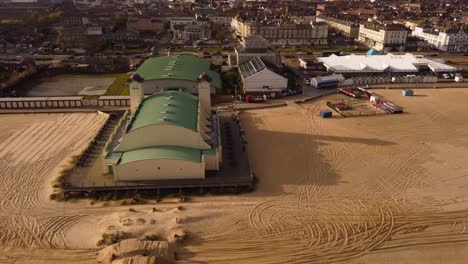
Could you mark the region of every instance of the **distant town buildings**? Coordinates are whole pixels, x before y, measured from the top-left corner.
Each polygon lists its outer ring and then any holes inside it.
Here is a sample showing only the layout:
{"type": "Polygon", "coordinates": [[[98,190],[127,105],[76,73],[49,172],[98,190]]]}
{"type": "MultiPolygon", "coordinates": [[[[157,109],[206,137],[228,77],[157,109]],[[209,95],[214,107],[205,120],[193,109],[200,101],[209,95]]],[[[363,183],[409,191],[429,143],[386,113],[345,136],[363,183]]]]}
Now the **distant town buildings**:
{"type": "Polygon", "coordinates": [[[435,29],[424,24],[415,27],[412,35],[421,39],[425,41],[430,45],[442,51],[453,52],[468,52],[468,29],[463,30],[457,29],[447,29],[445,30],[435,29]]]}
{"type": "Polygon", "coordinates": [[[175,25],[174,28],[173,32],[173,36],[174,40],[180,40],[188,42],[191,42],[201,40],[207,40],[211,39],[211,32],[210,27],[208,24],[193,22],[189,24],[187,24],[175,25]]]}
{"type": "MultiPolygon", "coordinates": [[[[212,62],[225,71],[258,57],[268,66],[272,65],[280,71],[283,66],[279,55],[269,48],[321,46],[331,50],[361,49],[363,44],[382,53],[394,51],[424,51],[435,49],[446,52],[467,52],[468,13],[462,0],[410,1],[327,1],[313,4],[309,1],[194,1],[176,0],[172,1],[58,0],[0,1],[0,54],[39,54],[43,55],[90,54],[154,56],[164,48],[176,45],[178,50],[205,49],[203,56],[208,56],[208,46],[224,53],[216,55],[212,62]],[[227,60],[227,52],[234,47],[227,60]],[[240,40],[242,45],[235,47],[240,40]]],[[[318,68],[317,63],[309,63],[308,67],[318,68]]]]}
{"type": "Polygon", "coordinates": [[[258,35],[268,40],[270,46],[301,46],[314,45],[318,46],[323,45],[327,45],[328,41],[328,25],[325,23],[314,23],[314,22],[302,24],[287,20],[278,19],[272,20],[264,20],[260,21],[252,20],[245,20],[239,17],[235,17],[232,22],[232,27],[240,37],[246,37],[254,35],[258,35]]]}
{"type": "Polygon", "coordinates": [[[324,15],[320,15],[316,17],[316,21],[319,22],[323,22],[327,24],[328,24],[329,28],[331,28],[341,33],[345,36],[351,38],[358,38],[359,32],[359,23],[338,19],[339,18],[329,17],[324,15]]]}
{"type": "Polygon", "coordinates": [[[112,29],[106,29],[99,26],[91,26],[87,27],[83,26],[76,26],[72,27],[67,27],[61,31],[59,37],[64,46],[68,48],[84,48],[91,49],[106,45],[110,45],[115,48],[120,49],[134,48],[141,47],[142,43],[139,37],[140,33],[132,28],[112,29]]]}
{"type": "Polygon", "coordinates": [[[281,56],[268,48],[268,41],[262,37],[257,35],[252,35],[254,36],[243,37],[241,46],[236,46],[234,51],[235,53],[235,62],[233,66],[240,65],[256,57],[260,58],[264,61],[273,65],[278,68],[282,68],[281,56]]]}
{"type": "MultiPolygon", "coordinates": [[[[171,32],[172,31],[174,31],[176,27],[177,26],[181,26],[188,25],[192,24],[195,20],[195,17],[185,16],[183,17],[174,17],[170,18],[170,22],[169,23],[171,32]]],[[[202,21],[201,23],[203,23],[202,21]]]]}
{"type": "Polygon", "coordinates": [[[130,17],[129,19],[128,17],[127,27],[131,28],[141,33],[145,33],[154,34],[163,33],[165,29],[164,27],[164,23],[165,22],[160,19],[155,18],[151,17],[130,17]]]}
{"type": "Polygon", "coordinates": [[[14,45],[6,40],[2,39],[0,39],[0,54],[10,54],[14,53],[15,49],[15,45],[14,45]]]}
{"type": "Polygon", "coordinates": [[[205,8],[197,7],[199,8],[194,8],[195,15],[195,19],[206,19],[213,23],[218,24],[220,24],[226,26],[230,26],[232,21],[232,16],[223,12],[218,9],[209,7],[210,8],[205,8]]]}
{"type": "Polygon", "coordinates": [[[407,40],[407,38],[410,34],[410,30],[404,26],[400,24],[392,24],[384,25],[373,23],[366,23],[360,25],[359,31],[358,40],[369,47],[379,51],[388,51],[394,49],[400,50],[404,50],[407,40]]]}

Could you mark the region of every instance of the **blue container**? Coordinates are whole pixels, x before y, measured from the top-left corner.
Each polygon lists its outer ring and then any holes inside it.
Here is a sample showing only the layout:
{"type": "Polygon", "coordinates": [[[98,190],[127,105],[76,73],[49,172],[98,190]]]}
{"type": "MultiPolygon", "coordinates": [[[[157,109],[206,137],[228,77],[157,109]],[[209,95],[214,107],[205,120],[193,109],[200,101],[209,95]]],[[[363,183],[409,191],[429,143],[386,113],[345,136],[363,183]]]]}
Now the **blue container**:
{"type": "Polygon", "coordinates": [[[413,96],[414,93],[413,90],[409,89],[406,89],[402,90],[402,95],[405,96],[413,96]]]}
{"type": "Polygon", "coordinates": [[[323,118],[327,118],[332,117],[332,112],[327,110],[322,110],[324,111],[320,111],[320,116],[323,118]]]}

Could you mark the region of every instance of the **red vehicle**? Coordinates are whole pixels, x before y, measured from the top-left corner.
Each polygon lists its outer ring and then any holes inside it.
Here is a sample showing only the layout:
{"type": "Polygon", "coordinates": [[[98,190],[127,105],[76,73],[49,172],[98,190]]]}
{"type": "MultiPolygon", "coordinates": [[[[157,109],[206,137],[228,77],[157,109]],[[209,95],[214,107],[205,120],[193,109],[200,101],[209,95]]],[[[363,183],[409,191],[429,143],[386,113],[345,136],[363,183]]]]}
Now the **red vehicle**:
{"type": "Polygon", "coordinates": [[[350,87],[348,88],[339,88],[339,91],[349,96],[356,98],[366,98],[366,99],[370,98],[370,94],[371,95],[368,91],[364,89],[359,87],[353,88],[354,87],[350,87]]]}

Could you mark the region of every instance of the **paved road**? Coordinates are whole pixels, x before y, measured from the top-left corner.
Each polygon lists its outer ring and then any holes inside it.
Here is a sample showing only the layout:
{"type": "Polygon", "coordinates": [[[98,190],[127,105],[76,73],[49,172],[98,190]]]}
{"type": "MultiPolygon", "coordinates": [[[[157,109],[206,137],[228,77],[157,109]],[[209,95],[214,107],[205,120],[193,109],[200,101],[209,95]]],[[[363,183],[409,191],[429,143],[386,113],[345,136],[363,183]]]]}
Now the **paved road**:
{"type": "Polygon", "coordinates": [[[427,83],[411,83],[389,84],[368,85],[370,86],[367,88],[380,89],[386,89],[384,88],[393,89],[398,89],[407,88],[414,89],[418,88],[422,89],[437,88],[468,88],[468,82],[465,81],[460,83],[454,82],[449,82],[427,83]]]}
{"type": "Polygon", "coordinates": [[[330,94],[337,93],[337,91],[335,88],[325,89],[319,89],[313,88],[309,86],[305,86],[304,89],[304,97],[309,98],[316,98],[321,96],[330,94]]]}

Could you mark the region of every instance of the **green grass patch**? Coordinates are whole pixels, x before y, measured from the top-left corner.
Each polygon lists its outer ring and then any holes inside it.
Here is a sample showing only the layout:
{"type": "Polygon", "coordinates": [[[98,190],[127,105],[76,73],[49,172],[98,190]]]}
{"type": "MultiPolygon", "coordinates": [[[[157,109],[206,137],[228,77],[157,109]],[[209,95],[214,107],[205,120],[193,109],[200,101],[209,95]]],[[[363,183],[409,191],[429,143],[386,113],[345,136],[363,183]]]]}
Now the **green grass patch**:
{"type": "Polygon", "coordinates": [[[118,54],[129,55],[145,53],[146,51],[143,49],[121,49],[117,50],[107,49],[102,52],[103,54],[108,55],[118,54]]]}
{"type": "Polygon", "coordinates": [[[193,47],[178,47],[180,48],[176,48],[172,51],[177,52],[197,52],[197,49],[193,47]]]}
{"type": "Polygon", "coordinates": [[[205,50],[204,51],[212,53],[210,52],[217,52],[222,51],[225,49],[221,47],[207,47],[203,49],[205,50]]]}
{"type": "Polygon", "coordinates": [[[122,96],[129,95],[129,84],[128,82],[129,78],[128,74],[124,73],[122,74],[112,74],[108,75],[111,76],[115,78],[114,82],[110,85],[105,95],[117,96],[122,95],[122,96]]]}
{"type": "Polygon", "coordinates": [[[278,48],[274,49],[276,52],[287,53],[307,52],[314,53],[318,53],[326,51],[338,51],[350,53],[364,53],[366,52],[370,49],[366,47],[357,47],[343,48],[328,46],[323,46],[321,47],[296,47],[278,48]]]}

